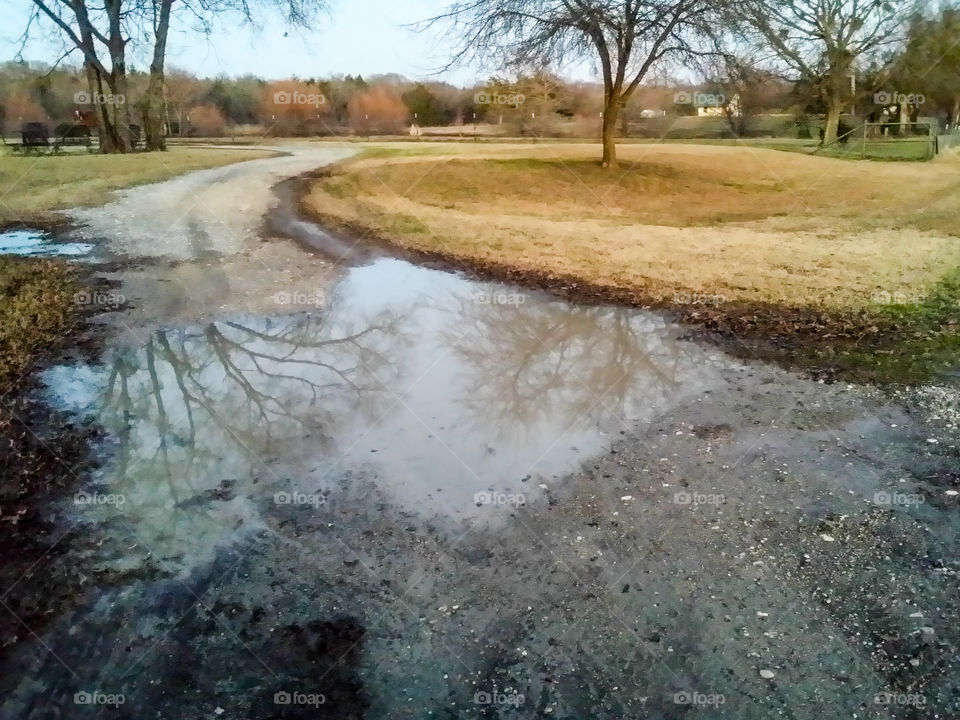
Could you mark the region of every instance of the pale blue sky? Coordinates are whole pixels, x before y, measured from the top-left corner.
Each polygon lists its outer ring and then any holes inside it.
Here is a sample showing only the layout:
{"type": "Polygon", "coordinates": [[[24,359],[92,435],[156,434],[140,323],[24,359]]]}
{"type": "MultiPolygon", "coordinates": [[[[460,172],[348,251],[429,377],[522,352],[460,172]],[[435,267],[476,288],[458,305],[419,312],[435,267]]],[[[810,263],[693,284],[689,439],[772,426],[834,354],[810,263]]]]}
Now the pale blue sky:
{"type": "MultiPolygon", "coordinates": [[[[292,31],[284,38],[286,29],[276,17],[260,29],[242,28],[235,18],[224,18],[211,39],[181,27],[171,32],[168,53],[168,66],[187,69],[201,76],[256,74],[269,80],[293,76],[310,77],[358,73],[365,76],[395,72],[413,79],[427,78],[447,61],[446,48],[435,34],[412,32],[402,26],[437,14],[448,4],[448,0],[332,0],[332,11],[310,32],[292,31]]],[[[8,60],[13,57],[31,5],[30,0],[1,0],[4,22],[0,27],[0,59],[8,60]]],[[[57,58],[59,46],[38,35],[23,54],[26,59],[50,61],[57,58]]],[[[490,74],[486,69],[473,67],[445,73],[441,78],[463,84],[490,74]]],[[[580,68],[577,79],[589,79],[589,73],[580,68]]],[[[144,58],[133,60],[141,68],[147,64],[144,58]]]]}

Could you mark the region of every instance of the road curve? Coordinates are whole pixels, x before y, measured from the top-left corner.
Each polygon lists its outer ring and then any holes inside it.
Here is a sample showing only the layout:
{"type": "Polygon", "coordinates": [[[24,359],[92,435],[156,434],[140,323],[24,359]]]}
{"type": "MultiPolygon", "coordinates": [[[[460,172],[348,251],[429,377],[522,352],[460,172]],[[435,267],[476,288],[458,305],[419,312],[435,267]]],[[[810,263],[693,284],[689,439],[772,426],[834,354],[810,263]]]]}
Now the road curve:
{"type": "Polygon", "coordinates": [[[119,256],[189,260],[237,254],[249,249],[257,239],[263,217],[277,201],[271,189],[279,182],[349,157],[354,152],[347,148],[292,144],[272,148],[284,154],[195,172],[158,183],[141,186],[119,192],[115,200],[103,206],[71,210],[68,216],[78,227],[76,234],[83,239],[102,244],[103,249],[119,256]]]}

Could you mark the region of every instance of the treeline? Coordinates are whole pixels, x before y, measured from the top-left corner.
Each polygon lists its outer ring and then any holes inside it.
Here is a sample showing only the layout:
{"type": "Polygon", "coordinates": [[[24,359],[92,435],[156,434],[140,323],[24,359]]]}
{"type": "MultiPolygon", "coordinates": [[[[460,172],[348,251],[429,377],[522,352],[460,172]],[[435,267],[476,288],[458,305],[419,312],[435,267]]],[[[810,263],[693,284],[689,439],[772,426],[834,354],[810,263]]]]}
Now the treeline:
{"type": "MultiPolygon", "coordinates": [[[[483,125],[488,131],[517,136],[594,136],[600,129],[604,95],[602,84],[569,82],[544,70],[513,78],[493,77],[472,87],[459,87],[443,82],[416,82],[397,75],[320,77],[270,81],[252,76],[203,78],[182,70],[167,71],[163,89],[162,119],[167,137],[364,135],[397,134],[419,129],[483,125]]],[[[789,82],[729,58],[713,67],[699,67],[700,83],[685,83],[667,78],[638,87],[619,116],[620,134],[662,134],[677,125],[676,119],[686,115],[707,115],[719,119],[731,135],[808,133],[809,119],[826,114],[823,93],[805,81],[789,82]],[[751,123],[751,117],[780,116],[779,123],[751,123]]],[[[956,127],[960,118],[960,11],[950,9],[911,18],[904,42],[848,79],[845,104],[860,118],[881,118],[895,122],[915,121],[920,117],[937,119],[941,126],[956,127]]],[[[148,112],[149,72],[128,70],[125,96],[90,97],[83,69],[10,62],[0,65],[0,127],[7,134],[16,133],[24,122],[72,123],[100,103],[125,103],[133,123],[148,112]]]]}
{"type": "MultiPolygon", "coordinates": [[[[292,136],[397,134],[409,132],[410,128],[460,127],[474,125],[497,126],[502,134],[546,136],[563,134],[585,136],[595,134],[600,126],[603,91],[601,84],[569,82],[544,71],[512,79],[495,76],[470,88],[459,87],[443,82],[414,82],[398,75],[348,76],[268,81],[253,76],[202,78],[181,70],[168,71],[165,83],[164,120],[168,137],[216,137],[230,135],[292,136]]],[[[82,70],[65,67],[53,69],[41,65],[9,62],[0,66],[0,121],[7,133],[15,133],[24,122],[70,123],[91,105],[82,70]]],[[[804,111],[790,84],[772,77],[758,77],[736,89],[720,79],[696,85],[673,82],[639,88],[622,115],[625,132],[629,124],[650,118],[697,114],[697,107],[689,101],[704,91],[716,96],[739,94],[738,104],[749,104],[751,113],[804,111]]],[[[143,107],[149,77],[135,70],[129,72],[128,97],[92,99],[102,101],[125,102],[133,108],[133,119],[143,107]]]]}

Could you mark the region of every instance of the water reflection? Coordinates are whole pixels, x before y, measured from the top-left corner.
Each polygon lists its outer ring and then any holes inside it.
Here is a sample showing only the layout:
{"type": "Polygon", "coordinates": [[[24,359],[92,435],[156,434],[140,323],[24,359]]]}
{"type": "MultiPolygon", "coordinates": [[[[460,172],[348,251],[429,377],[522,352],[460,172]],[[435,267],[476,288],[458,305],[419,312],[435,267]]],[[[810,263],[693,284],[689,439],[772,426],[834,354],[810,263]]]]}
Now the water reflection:
{"type": "Polygon", "coordinates": [[[168,557],[191,558],[187,565],[208,557],[216,543],[242,526],[257,527],[256,485],[262,481],[264,492],[276,487],[292,488],[289,458],[333,452],[334,425],[344,417],[369,417],[383,392],[382,378],[389,378],[395,369],[397,318],[386,313],[373,317],[357,332],[334,331],[323,317],[304,315],[282,319],[254,318],[213,323],[201,328],[156,331],[140,348],[113,350],[101,376],[64,368],[52,372],[47,382],[93,413],[114,439],[116,450],[103,476],[105,494],[122,497],[122,503],[98,502],[98,495],[83,512],[106,519],[119,514],[153,550],[168,557]]]}
{"type": "Polygon", "coordinates": [[[101,408],[108,428],[121,438],[125,457],[138,454],[138,437],[130,421],[155,420],[157,439],[156,456],[167,457],[171,447],[187,448],[191,471],[204,438],[198,443],[198,415],[202,416],[202,434],[214,431],[229,435],[235,444],[272,452],[296,430],[294,425],[329,447],[329,429],[339,415],[358,411],[383,385],[373,377],[388,374],[397,366],[387,359],[386,349],[397,350],[389,335],[396,333],[397,318],[383,317],[372,320],[364,330],[348,334],[330,333],[322,317],[302,316],[283,319],[253,319],[210,324],[199,330],[157,331],[145,345],[132,353],[121,353],[114,359],[101,408]]]}
{"type": "Polygon", "coordinates": [[[444,330],[444,337],[464,369],[461,404],[475,424],[510,432],[546,423],[595,424],[611,419],[637,417],[639,399],[651,405],[679,388],[682,361],[693,349],[676,342],[664,342],[662,324],[653,317],[645,317],[625,308],[579,307],[557,302],[536,302],[490,308],[469,298],[458,298],[457,313],[462,320],[444,330]]]}

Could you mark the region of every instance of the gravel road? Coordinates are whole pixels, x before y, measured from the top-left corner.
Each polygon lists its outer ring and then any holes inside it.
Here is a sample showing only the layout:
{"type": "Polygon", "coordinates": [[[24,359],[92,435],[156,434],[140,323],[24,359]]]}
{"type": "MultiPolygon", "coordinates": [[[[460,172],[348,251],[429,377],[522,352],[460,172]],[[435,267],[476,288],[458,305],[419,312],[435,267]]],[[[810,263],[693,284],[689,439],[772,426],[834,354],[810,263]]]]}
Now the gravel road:
{"type": "Polygon", "coordinates": [[[272,189],[279,182],[350,156],[354,152],[348,149],[302,145],[290,145],[273,148],[284,155],[195,172],[160,183],[136,187],[119,193],[118,199],[101,207],[79,209],[70,213],[71,219],[80,225],[79,236],[94,241],[106,242],[109,250],[118,255],[139,258],[162,258],[170,260],[191,260],[240,253],[259,243],[258,231],[266,213],[276,201],[272,189]]]}

